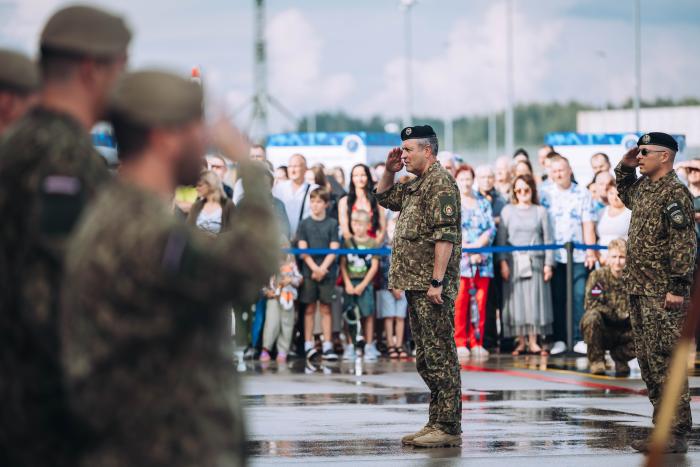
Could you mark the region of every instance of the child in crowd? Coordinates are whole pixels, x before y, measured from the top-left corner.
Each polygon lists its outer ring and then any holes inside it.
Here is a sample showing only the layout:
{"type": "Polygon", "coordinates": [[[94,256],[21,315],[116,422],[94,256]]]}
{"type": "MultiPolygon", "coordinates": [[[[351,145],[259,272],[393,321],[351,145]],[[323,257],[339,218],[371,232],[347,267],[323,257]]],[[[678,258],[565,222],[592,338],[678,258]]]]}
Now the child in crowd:
{"type": "MultiPolygon", "coordinates": [[[[270,352],[276,341],[277,345],[277,363],[286,363],[291,342],[295,318],[294,300],[298,297],[297,289],[302,283],[303,278],[299,271],[293,255],[287,254],[280,266],[279,272],[271,278],[269,286],[263,290],[267,299],[266,306],[266,316],[263,333],[263,348],[259,361],[266,362],[271,360],[270,352]]],[[[289,248],[289,243],[285,237],[282,247],[289,248]]]]}
{"type": "MultiPolygon", "coordinates": [[[[407,358],[409,355],[404,346],[404,334],[408,303],[404,291],[396,289],[388,289],[388,278],[390,266],[390,256],[384,256],[380,262],[382,275],[381,288],[377,292],[377,309],[378,317],[384,320],[384,324],[389,358],[407,358]]],[[[387,240],[386,245],[391,247],[395,228],[398,217],[398,213],[393,211],[387,211],[387,240]]]]}
{"type": "MultiPolygon", "coordinates": [[[[331,304],[336,297],[335,290],[335,283],[337,278],[336,255],[332,254],[325,255],[301,255],[303,263],[302,274],[304,278],[300,299],[302,303],[306,304],[304,323],[305,350],[307,359],[311,359],[317,354],[313,338],[314,318],[317,306],[320,310],[323,335],[322,356],[324,360],[338,360],[338,355],[333,351],[332,340],[332,327],[331,304]]],[[[315,188],[310,193],[310,207],[311,215],[302,221],[299,226],[297,235],[299,249],[339,249],[339,229],[338,222],[334,219],[326,216],[326,212],[330,199],[330,193],[324,188],[315,188]]]]}
{"type": "MultiPolygon", "coordinates": [[[[376,360],[379,354],[373,341],[374,333],[374,317],[375,303],[373,281],[379,269],[379,261],[378,256],[357,254],[350,254],[340,258],[341,272],[345,289],[344,300],[344,309],[358,307],[361,317],[365,343],[363,354],[365,360],[376,360]]],[[[352,235],[350,239],[345,240],[345,248],[358,249],[362,250],[379,248],[376,240],[368,235],[370,224],[370,215],[368,211],[358,209],[352,213],[350,226],[352,235]]],[[[354,359],[356,355],[354,344],[350,339],[343,355],[343,359],[354,359]]]]}

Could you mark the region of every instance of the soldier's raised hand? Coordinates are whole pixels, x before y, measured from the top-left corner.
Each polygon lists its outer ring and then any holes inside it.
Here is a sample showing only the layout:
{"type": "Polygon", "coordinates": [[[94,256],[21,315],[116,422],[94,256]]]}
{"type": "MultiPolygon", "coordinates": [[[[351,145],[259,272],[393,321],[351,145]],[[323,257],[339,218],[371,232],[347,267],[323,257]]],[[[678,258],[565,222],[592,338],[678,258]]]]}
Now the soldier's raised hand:
{"type": "Polygon", "coordinates": [[[640,150],[636,145],[623,156],[622,161],[623,165],[630,167],[636,167],[640,164],[636,156],[639,154],[640,150]]]}
{"type": "Polygon", "coordinates": [[[404,164],[401,158],[402,150],[400,147],[395,147],[389,151],[386,162],[386,165],[385,169],[389,172],[394,173],[398,172],[403,168],[404,164]]]}
{"type": "Polygon", "coordinates": [[[222,151],[225,156],[233,162],[241,162],[249,158],[250,148],[250,142],[246,135],[236,127],[225,116],[221,116],[209,127],[209,136],[212,144],[222,151]]]}

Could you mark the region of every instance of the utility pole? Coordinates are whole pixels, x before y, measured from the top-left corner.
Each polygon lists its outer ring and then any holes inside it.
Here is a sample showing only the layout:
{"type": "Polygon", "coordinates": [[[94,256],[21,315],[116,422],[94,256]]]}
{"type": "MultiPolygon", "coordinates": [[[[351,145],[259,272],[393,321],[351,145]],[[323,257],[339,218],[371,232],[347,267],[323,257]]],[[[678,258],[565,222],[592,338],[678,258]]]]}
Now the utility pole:
{"type": "Polygon", "coordinates": [[[506,20],[507,22],[506,33],[506,99],[507,97],[505,116],[505,146],[506,152],[509,156],[513,154],[514,148],[514,113],[513,109],[514,103],[514,60],[513,27],[513,0],[506,0],[506,20]]]}

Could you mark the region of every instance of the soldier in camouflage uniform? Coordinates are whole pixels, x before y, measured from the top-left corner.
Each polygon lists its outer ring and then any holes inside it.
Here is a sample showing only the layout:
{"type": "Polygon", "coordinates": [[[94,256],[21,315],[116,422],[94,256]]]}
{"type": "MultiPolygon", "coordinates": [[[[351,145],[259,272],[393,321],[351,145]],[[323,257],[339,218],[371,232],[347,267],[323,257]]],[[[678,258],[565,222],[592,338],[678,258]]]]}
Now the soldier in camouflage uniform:
{"type": "Polygon", "coordinates": [[[404,437],[401,443],[420,447],[461,446],[461,390],[460,371],[454,339],[454,303],[459,283],[459,264],[461,252],[461,216],[459,192],[454,179],[435,159],[438,148],[437,138],[431,126],[406,127],[401,134],[403,144],[389,153],[384,174],[377,187],[376,196],[379,204],[388,209],[400,212],[396,226],[389,280],[389,289],[405,290],[410,308],[410,325],[416,345],[416,364],[418,372],[429,388],[431,393],[428,424],[418,432],[404,437]],[[394,184],[394,175],[404,166],[418,178],[405,184],[394,184]]]}
{"type": "Polygon", "coordinates": [[[621,376],[630,374],[629,360],[635,357],[633,337],[630,321],[630,315],[629,296],[624,288],[622,273],[625,264],[627,244],[623,239],[616,239],[609,244],[606,266],[595,271],[588,278],[585,293],[585,312],[581,321],[581,331],[587,346],[587,351],[591,374],[604,374],[606,369],[605,362],[605,351],[609,350],[615,363],[616,374],[621,376]]]}
{"type": "MultiPolygon", "coordinates": [[[[632,212],[626,267],[623,274],[623,281],[630,296],[631,318],[636,354],[654,411],[654,421],[659,408],[663,386],[673,352],[687,313],[695,263],[696,245],[693,218],[693,200],[689,191],[678,178],[673,169],[673,162],[679,146],[669,134],[653,132],[644,135],[639,139],[638,146],[627,152],[615,170],[620,198],[632,212]],[[642,174],[640,179],[636,174],[637,166],[642,174]]],[[[687,436],[692,426],[687,380],[673,424],[673,436],[667,448],[668,452],[687,452],[687,436]]],[[[636,440],[632,445],[636,450],[647,451],[647,440],[636,440]]]]}
{"type": "Polygon", "coordinates": [[[0,214],[4,222],[0,232],[0,355],[0,398],[4,406],[0,416],[0,465],[73,465],[71,458],[76,443],[83,442],[66,410],[61,380],[58,334],[58,304],[66,242],[85,204],[92,200],[101,185],[110,178],[105,162],[93,147],[88,130],[102,117],[107,96],[124,67],[131,34],[122,18],[91,7],[74,6],[62,9],[51,17],[42,31],[40,41],[40,60],[42,79],[41,102],[6,132],[0,145],[0,214]]]}
{"type": "MultiPolygon", "coordinates": [[[[177,219],[171,212],[171,200],[176,186],[197,182],[206,146],[202,116],[202,91],[199,85],[165,72],[143,71],[127,75],[114,94],[111,117],[120,151],[120,180],[105,188],[86,214],[68,248],[61,329],[68,394],[72,408],[100,441],[87,446],[80,466],[236,466],[245,464],[242,416],[238,394],[225,303],[250,301],[276,269],[280,255],[279,236],[263,165],[240,167],[247,200],[239,206],[232,228],[214,239],[177,219]]],[[[248,148],[243,137],[236,135],[220,149],[240,160],[247,159],[248,148]]]]}
{"type": "Polygon", "coordinates": [[[0,137],[8,127],[25,114],[27,110],[34,105],[38,97],[37,92],[39,88],[39,74],[36,64],[24,55],[11,50],[0,48],[0,91],[0,137]]]}

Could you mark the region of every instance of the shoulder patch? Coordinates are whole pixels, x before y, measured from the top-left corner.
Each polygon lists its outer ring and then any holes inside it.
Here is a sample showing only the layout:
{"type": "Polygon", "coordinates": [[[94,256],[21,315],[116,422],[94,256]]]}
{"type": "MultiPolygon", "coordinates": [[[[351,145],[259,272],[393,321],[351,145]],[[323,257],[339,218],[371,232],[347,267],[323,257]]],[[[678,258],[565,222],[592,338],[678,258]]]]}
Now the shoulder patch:
{"type": "Polygon", "coordinates": [[[600,282],[596,282],[594,286],[591,289],[591,290],[590,294],[592,298],[597,298],[595,299],[601,298],[604,292],[604,290],[600,282]]]}
{"type": "Polygon", "coordinates": [[[689,220],[686,215],[684,211],[682,202],[679,200],[674,200],[665,207],[665,212],[672,226],[678,228],[683,228],[689,226],[689,220]]]}
{"type": "Polygon", "coordinates": [[[456,204],[454,198],[450,195],[444,194],[439,196],[439,201],[440,209],[443,215],[450,218],[454,217],[456,213],[456,204]]]}

